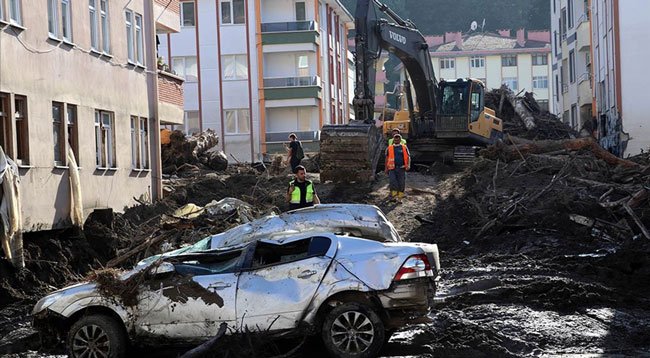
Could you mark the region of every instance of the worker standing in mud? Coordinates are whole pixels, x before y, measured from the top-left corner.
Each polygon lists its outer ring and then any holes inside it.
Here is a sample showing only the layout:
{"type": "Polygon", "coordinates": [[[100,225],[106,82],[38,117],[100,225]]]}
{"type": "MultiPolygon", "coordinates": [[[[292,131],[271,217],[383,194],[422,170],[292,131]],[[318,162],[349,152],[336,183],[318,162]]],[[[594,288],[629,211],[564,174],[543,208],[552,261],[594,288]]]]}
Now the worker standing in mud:
{"type": "Polygon", "coordinates": [[[390,198],[400,199],[404,197],[406,172],[410,169],[410,154],[406,145],[402,141],[401,134],[394,134],[392,145],[389,145],[386,150],[385,172],[389,175],[389,179],[390,198]]]}
{"type": "Polygon", "coordinates": [[[315,204],[320,204],[320,201],[318,197],[313,184],[310,180],[306,180],[306,168],[299,164],[296,168],[296,176],[294,180],[290,182],[287,194],[287,201],[289,202],[290,210],[313,206],[315,204]]]}

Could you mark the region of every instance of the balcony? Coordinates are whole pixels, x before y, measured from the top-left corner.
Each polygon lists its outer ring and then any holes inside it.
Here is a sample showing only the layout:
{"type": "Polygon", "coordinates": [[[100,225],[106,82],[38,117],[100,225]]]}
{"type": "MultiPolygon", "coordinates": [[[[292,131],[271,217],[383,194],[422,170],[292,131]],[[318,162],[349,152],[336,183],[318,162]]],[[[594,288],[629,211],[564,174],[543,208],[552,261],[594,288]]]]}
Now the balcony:
{"type": "Polygon", "coordinates": [[[183,79],[171,73],[160,70],[158,72],[158,106],[160,122],[163,124],[183,124],[184,110],[183,79]]]}
{"type": "Polygon", "coordinates": [[[583,106],[592,103],[592,98],[591,77],[590,73],[586,72],[579,77],[578,82],[579,82],[578,87],[578,106],[582,107],[583,106]]]}
{"type": "Polygon", "coordinates": [[[153,3],[154,19],[156,19],[156,31],[164,33],[176,33],[180,31],[180,9],[178,1],[168,0],[154,0],[153,3]]]}
{"type": "Polygon", "coordinates": [[[263,79],[265,98],[269,100],[299,99],[308,98],[321,98],[320,78],[317,76],[303,76],[301,77],[267,78],[263,79]]]}
{"type": "Polygon", "coordinates": [[[576,48],[580,51],[588,51],[591,46],[591,37],[589,25],[589,21],[582,21],[578,26],[576,31],[577,37],[577,41],[576,48]]]}
{"type": "Polygon", "coordinates": [[[317,23],[314,21],[296,21],[292,22],[261,23],[262,41],[263,45],[291,44],[298,43],[319,43],[319,37],[320,35],[317,29],[317,23]]]}

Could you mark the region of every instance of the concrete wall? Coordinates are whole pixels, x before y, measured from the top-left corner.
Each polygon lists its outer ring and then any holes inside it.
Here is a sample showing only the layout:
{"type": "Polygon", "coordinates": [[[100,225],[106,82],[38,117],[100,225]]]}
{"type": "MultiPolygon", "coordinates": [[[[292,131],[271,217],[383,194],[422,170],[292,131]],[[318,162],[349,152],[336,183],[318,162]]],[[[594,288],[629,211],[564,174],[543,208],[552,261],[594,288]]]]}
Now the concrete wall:
{"type": "MultiPolygon", "coordinates": [[[[90,37],[87,2],[71,2],[72,14],[73,44],[66,44],[48,38],[47,7],[42,0],[22,0],[23,29],[4,25],[0,30],[2,49],[0,65],[0,92],[26,96],[28,121],[29,165],[20,169],[24,226],[27,231],[59,227],[67,222],[70,210],[68,169],[54,167],[54,140],[52,132],[52,101],[77,105],[80,176],[85,215],[95,208],[111,207],[118,210],[135,203],[132,198],[151,194],[152,178],[149,171],[135,171],[131,169],[130,115],[150,118],[157,103],[150,103],[148,96],[147,74],[144,69],[126,65],[127,57],[124,16],[124,7],[144,15],[145,7],[143,1],[114,0],[109,2],[110,56],[90,52],[90,37]],[[114,132],[117,168],[96,171],[94,116],[95,109],[114,112],[114,132]]],[[[154,48],[145,48],[145,56],[153,56],[154,48]]]]}

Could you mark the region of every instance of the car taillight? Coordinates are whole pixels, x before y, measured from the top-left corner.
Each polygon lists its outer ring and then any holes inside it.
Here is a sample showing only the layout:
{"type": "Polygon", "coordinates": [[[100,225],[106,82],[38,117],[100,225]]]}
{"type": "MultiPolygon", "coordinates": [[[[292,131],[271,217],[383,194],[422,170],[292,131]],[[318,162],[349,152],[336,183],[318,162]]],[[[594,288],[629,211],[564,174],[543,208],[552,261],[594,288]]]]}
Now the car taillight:
{"type": "Polygon", "coordinates": [[[400,268],[395,276],[394,281],[430,276],[432,275],[432,273],[429,261],[425,254],[419,254],[417,255],[413,255],[408,258],[400,268]]]}

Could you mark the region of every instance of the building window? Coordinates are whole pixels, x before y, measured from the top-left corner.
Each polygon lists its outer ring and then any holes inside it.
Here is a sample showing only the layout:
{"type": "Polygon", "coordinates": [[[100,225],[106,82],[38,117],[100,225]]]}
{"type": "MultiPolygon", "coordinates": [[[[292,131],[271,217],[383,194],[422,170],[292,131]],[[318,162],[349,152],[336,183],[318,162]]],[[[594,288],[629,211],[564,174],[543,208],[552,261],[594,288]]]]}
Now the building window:
{"type": "Polygon", "coordinates": [[[248,70],[247,59],[246,55],[223,55],[222,58],[222,68],[223,72],[224,80],[243,80],[248,78],[248,70]]]}
{"type": "Polygon", "coordinates": [[[66,113],[67,139],[75,157],[77,165],[80,165],[79,152],[79,147],[77,121],[77,106],[68,104],[66,106],[66,113]]]}
{"type": "Polygon", "coordinates": [[[560,25],[560,31],[562,40],[565,40],[567,36],[567,12],[566,8],[562,8],[561,12],[560,25]]]}
{"type": "Polygon", "coordinates": [[[233,109],[229,110],[224,110],[225,124],[225,130],[226,134],[246,134],[250,132],[250,128],[249,124],[250,118],[250,114],[248,109],[233,109]]]}
{"type": "Polygon", "coordinates": [[[184,78],[188,82],[194,82],[198,81],[198,76],[197,59],[194,55],[190,57],[172,57],[172,70],[178,75],[184,78]]]}
{"type": "Polygon", "coordinates": [[[135,40],[136,60],[138,64],[144,64],[143,36],[142,23],[142,15],[135,13],[135,40]]]}
{"type": "Polygon", "coordinates": [[[568,28],[573,28],[573,21],[574,23],[573,14],[573,0],[567,0],[568,18],[568,28]]]}
{"type": "Polygon", "coordinates": [[[306,5],[304,1],[299,1],[295,2],[295,20],[298,21],[305,21],[306,19],[306,5]]]}
{"type": "Polygon", "coordinates": [[[22,1],[20,0],[9,0],[9,11],[10,23],[18,25],[22,25],[22,1]]]}
{"type": "Polygon", "coordinates": [[[185,118],[184,122],[185,130],[186,134],[193,135],[201,132],[200,125],[200,119],[198,111],[185,111],[185,118]]]}
{"type": "Polygon", "coordinates": [[[532,65],[547,65],[548,63],[548,56],[545,54],[533,54],[532,57],[532,65]]]}
{"type": "Polygon", "coordinates": [[[481,56],[472,56],[470,60],[470,64],[472,68],[483,68],[485,65],[485,57],[481,56]]]}
{"type": "Polygon", "coordinates": [[[308,131],[312,130],[311,125],[311,118],[312,110],[309,108],[298,108],[297,113],[298,118],[297,123],[297,130],[300,131],[308,131]]]}
{"type": "Polygon", "coordinates": [[[221,1],[221,16],[222,24],[241,24],[245,23],[245,4],[244,0],[233,0],[229,1],[221,1]]]}
{"type": "Polygon", "coordinates": [[[11,156],[12,149],[11,146],[11,129],[10,116],[9,95],[4,93],[0,93],[0,145],[7,156],[11,156]]]}
{"type": "Polygon", "coordinates": [[[548,87],[548,77],[546,76],[533,76],[533,88],[536,89],[547,89],[548,87]]]}
{"type": "Polygon", "coordinates": [[[134,63],[135,61],[135,56],[134,41],[133,14],[131,10],[126,10],[125,13],[126,36],[127,40],[127,53],[129,62],[134,63]]]}
{"type": "Polygon", "coordinates": [[[29,146],[27,102],[26,97],[20,96],[15,96],[15,111],[14,115],[15,119],[16,137],[17,151],[16,160],[17,164],[28,165],[29,163],[29,146]]]}
{"type": "Polygon", "coordinates": [[[63,39],[71,43],[73,39],[72,34],[72,18],[70,0],[61,0],[61,11],[62,29],[63,39]]]}
{"type": "Polygon", "coordinates": [[[100,13],[101,27],[102,45],[102,49],[104,53],[110,53],[110,42],[109,33],[108,4],[108,0],[100,0],[100,13]]]}
{"type": "Polygon", "coordinates": [[[574,129],[578,127],[577,108],[576,104],[573,104],[571,107],[571,113],[570,115],[571,125],[574,129]]]}
{"type": "Polygon", "coordinates": [[[451,58],[442,58],[444,59],[440,59],[440,68],[443,69],[453,69],[455,66],[455,59],[451,58]]]}
{"type": "Polygon", "coordinates": [[[301,77],[305,77],[309,76],[309,69],[308,56],[306,55],[297,55],[296,57],[297,75],[301,77]]]}
{"type": "Polygon", "coordinates": [[[518,90],[518,81],[516,77],[504,77],[502,83],[508,86],[511,90],[516,91],[518,90]]]}
{"type": "Polygon", "coordinates": [[[140,170],[149,169],[149,153],[148,146],[149,142],[148,131],[148,119],[136,116],[131,116],[131,134],[132,156],[132,168],[140,170]]]}
{"type": "Polygon", "coordinates": [[[114,114],[111,112],[97,110],[95,113],[95,130],[96,152],[96,166],[99,168],[116,168],[115,156],[114,133],[114,114]]]}
{"type": "Polygon", "coordinates": [[[65,122],[63,118],[64,107],[63,103],[53,102],[52,105],[53,138],[54,164],[57,165],[65,165],[66,161],[65,144],[66,143],[65,138],[66,133],[65,126],[65,122]]]}
{"type": "Polygon", "coordinates": [[[2,0],[0,0],[0,21],[5,21],[5,17],[4,4],[2,0]]]}
{"type": "Polygon", "coordinates": [[[573,83],[574,83],[576,78],[575,73],[575,54],[574,50],[570,50],[569,57],[569,72],[570,82],[573,83]]]}
{"type": "Polygon", "coordinates": [[[191,27],[195,26],[195,5],[194,1],[188,1],[184,2],[181,2],[180,10],[181,12],[181,26],[186,27],[191,27]]]}
{"type": "Polygon", "coordinates": [[[51,37],[58,38],[58,4],[59,0],[47,0],[48,18],[48,32],[51,37]]]}
{"type": "Polygon", "coordinates": [[[97,17],[96,0],[89,0],[89,12],[90,30],[91,44],[91,48],[97,50],[98,48],[98,24],[97,17]]]}
{"type": "Polygon", "coordinates": [[[502,63],[502,67],[510,67],[517,66],[517,55],[504,55],[501,57],[502,63]]]}

